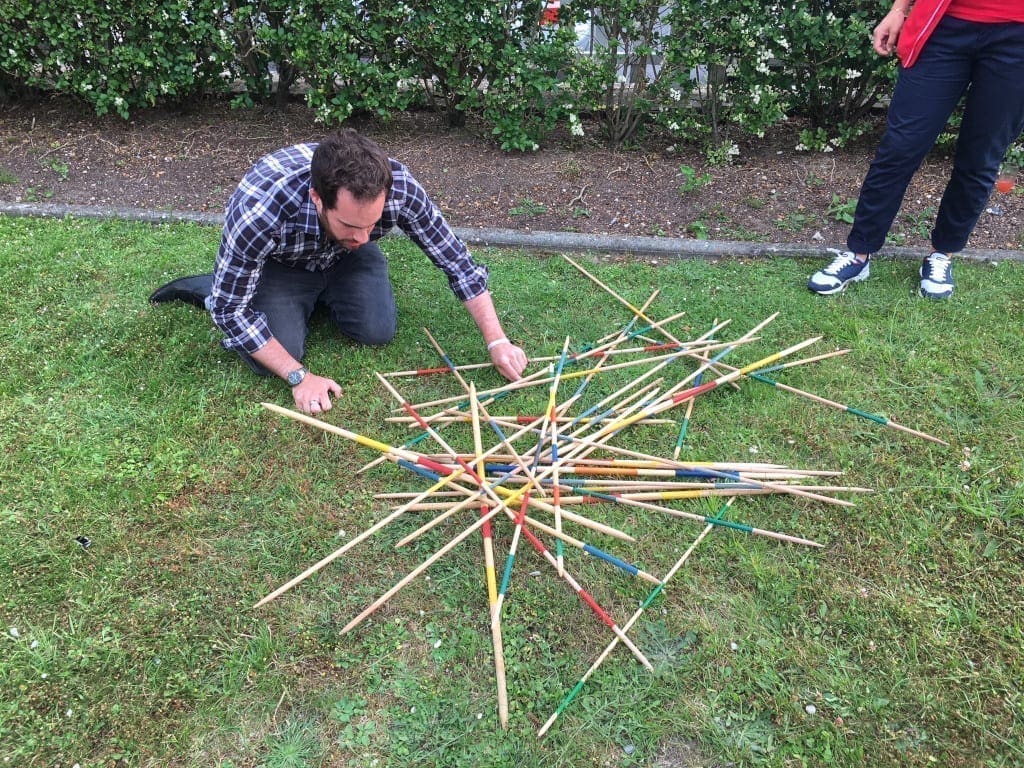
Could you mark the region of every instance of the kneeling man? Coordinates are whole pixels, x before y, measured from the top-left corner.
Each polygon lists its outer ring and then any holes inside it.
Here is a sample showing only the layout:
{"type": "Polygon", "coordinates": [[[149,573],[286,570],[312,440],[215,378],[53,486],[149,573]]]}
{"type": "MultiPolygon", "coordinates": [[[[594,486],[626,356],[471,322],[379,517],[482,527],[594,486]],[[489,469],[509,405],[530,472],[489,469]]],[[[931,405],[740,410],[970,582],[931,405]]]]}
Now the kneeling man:
{"type": "Polygon", "coordinates": [[[236,351],[258,374],[279,376],[291,386],[296,408],[311,414],[328,410],[342,388],[331,378],[312,372],[302,365],[310,315],[319,303],[325,306],[338,330],[358,342],[373,345],[387,344],[396,333],[397,313],[386,258],[375,241],[396,226],[408,235],[447,277],[450,288],[462,302],[477,325],[495,368],[509,380],[519,380],[528,361],[523,350],[509,342],[498,319],[488,288],[488,268],[476,262],[406,167],[388,156],[373,140],[346,128],[327,136],[318,144],[301,144],[284,148],[261,158],[242,180],[227,204],[224,228],[206,308],[225,335],[223,346],[236,351]]]}

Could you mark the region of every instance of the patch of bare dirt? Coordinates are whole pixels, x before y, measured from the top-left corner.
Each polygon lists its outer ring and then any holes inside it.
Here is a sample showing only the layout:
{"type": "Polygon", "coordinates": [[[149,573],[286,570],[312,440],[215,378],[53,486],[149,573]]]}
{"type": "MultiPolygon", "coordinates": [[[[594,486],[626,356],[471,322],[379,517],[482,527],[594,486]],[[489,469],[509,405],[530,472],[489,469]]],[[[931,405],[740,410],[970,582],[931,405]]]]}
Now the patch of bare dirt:
{"type": "MultiPolygon", "coordinates": [[[[446,131],[435,114],[410,112],[386,124],[357,120],[352,125],[373,136],[392,156],[408,165],[454,226],[604,234],[686,237],[842,246],[849,226],[838,218],[844,205],[855,198],[877,141],[877,130],[853,146],[830,154],[796,152],[796,126],[780,128],[771,138],[741,144],[731,166],[708,166],[698,150],[655,144],[637,150],[611,151],[593,139],[561,140],[533,154],[504,153],[472,130],[446,131]]],[[[113,116],[98,117],[72,100],[56,100],[0,106],[0,200],[218,212],[243,174],[259,156],[287,144],[318,139],[324,131],[303,106],[294,103],[285,110],[232,110],[224,103],[209,103],[184,111],[160,109],[140,113],[127,122],[113,116]]],[[[931,223],[949,172],[949,158],[935,151],[916,176],[890,237],[894,245],[926,247],[931,223]]],[[[970,245],[977,248],[1024,248],[1024,193],[994,196],[974,233],[970,245]]]]}

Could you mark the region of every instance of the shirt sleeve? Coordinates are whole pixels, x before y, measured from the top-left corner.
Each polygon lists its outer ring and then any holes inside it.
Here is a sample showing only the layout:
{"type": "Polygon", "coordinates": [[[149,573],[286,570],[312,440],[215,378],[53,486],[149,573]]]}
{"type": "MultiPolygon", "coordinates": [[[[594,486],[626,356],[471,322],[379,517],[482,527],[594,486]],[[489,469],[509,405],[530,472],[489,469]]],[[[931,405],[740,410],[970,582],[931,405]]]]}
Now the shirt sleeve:
{"type": "Polygon", "coordinates": [[[263,267],[268,256],[277,248],[280,223],[265,203],[246,200],[243,205],[233,198],[228,204],[222,238],[216,261],[212,292],[205,302],[213,321],[226,335],[222,345],[228,349],[240,350],[251,354],[266,345],[272,337],[265,315],[254,310],[251,305],[263,267]]]}
{"type": "Polygon", "coordinates": [[[486,266],[475,261],[465,245],[454,233],[439,210],[429,198],[423,188],[400,163],[395,162],[393,193],[398,204],[397,225],[405,234],[419,246],[432,262],[446,274],[450,288],[461,301],[465,302],[487,291],[489,273],[486,266]]]}

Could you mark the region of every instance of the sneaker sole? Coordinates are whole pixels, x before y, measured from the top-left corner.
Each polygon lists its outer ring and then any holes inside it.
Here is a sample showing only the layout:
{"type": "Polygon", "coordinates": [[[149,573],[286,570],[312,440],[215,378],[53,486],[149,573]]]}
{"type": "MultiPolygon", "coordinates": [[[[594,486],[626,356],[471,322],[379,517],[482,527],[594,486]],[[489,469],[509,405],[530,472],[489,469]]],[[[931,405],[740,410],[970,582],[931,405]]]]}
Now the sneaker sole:
{"type": "Polygon", "coordinates": [[[953,293],[952,289],[947,293],[942,293],[942,294],[926,292],[919,287],[917,294],[919,297],[933,300],[943,300],[952,297],[953,293]]]}
{"type": "Polygon", "coordinates": [[[866,281],[870,275],[862,273],[842,283],[835,288],[827,289],[818,289],[808,285],[808,289],[812,292],[818,295],[829,296],[843,291],[852,283],[866,281]]]}

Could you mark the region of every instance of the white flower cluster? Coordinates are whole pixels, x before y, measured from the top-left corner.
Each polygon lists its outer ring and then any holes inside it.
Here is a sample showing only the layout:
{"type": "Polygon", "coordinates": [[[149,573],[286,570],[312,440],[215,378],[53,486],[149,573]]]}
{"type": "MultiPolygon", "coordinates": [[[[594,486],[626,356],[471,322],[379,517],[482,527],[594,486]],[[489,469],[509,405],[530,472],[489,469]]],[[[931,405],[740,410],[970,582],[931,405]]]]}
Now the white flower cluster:
{"type": "Polygon", "coordinates": [[[570,113],[568,118],[570,126],[570,131],[572,135],[581,137],[585,135],[584,129],[580,119],[575,113],[570,113]]]}

